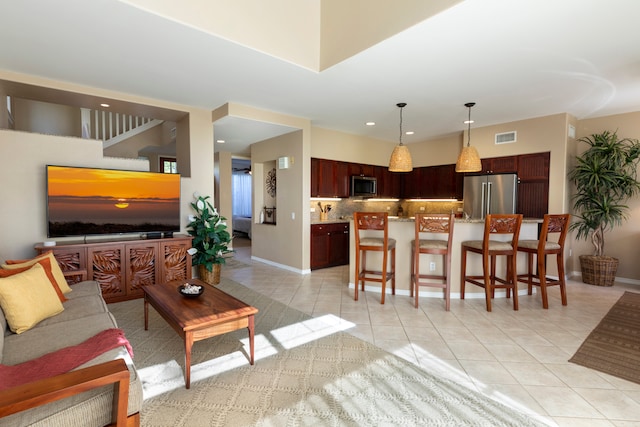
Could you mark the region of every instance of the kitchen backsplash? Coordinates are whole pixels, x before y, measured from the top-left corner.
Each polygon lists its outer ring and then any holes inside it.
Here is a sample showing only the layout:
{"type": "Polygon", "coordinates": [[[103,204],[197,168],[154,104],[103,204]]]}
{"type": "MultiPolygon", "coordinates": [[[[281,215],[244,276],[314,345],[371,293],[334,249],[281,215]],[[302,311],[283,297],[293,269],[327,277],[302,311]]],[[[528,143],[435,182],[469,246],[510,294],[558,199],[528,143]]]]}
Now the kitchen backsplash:
{"type": "Polygon", "coordinates": [[[310,210],[315,210],[310,212],[310,218],[312,222],[319,221],[320,217],[321,208],[327,211],[327,220],[350,219],[355,211],[366,211],[370,212],[379,211],[387,211],[392,216],[413,217],[417,212],[432,213],[442,213],[461,212],[463,205],[463,201],[429,201],[417,202],[401,201],[395,202],[362,200],[350,199],[343,199],[339,201],[322,201],[312,200],[310,203],[310,210]],[[399,215],[398,209],[402,207],[402,215],[399,215]]]}

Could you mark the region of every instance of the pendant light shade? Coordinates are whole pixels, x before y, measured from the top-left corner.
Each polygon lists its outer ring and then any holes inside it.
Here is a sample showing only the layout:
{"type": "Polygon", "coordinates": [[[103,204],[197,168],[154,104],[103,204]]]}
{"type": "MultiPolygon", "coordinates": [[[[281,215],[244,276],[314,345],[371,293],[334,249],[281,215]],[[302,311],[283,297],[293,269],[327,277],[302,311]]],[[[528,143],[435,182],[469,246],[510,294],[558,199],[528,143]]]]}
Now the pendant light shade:
{"type": "Polygon", "coordinates": [[[471,109],[476,103],[466,103],[465,105],[468,109],[468,118],[467,122],[468,126],[468,130],[467,134],[468,138],[467,145],[462,148],[456,163],[456,172],[478,172],[482,170],[482,164],[478,153],[475,147],[470,146],[471,115],[471,109]]]}
{"type": "Polygon", "coordinates": [[[389,166],[388,170],[391,172],[408,172],[412,171],[412,161],[410,153],[408,148],[402,142],[402,110],[406,105],[406,103],[398,103],[396,106],[400,108],[400,132],[399,145],[396,146],[393,151],[389,162],[389,166]]]}

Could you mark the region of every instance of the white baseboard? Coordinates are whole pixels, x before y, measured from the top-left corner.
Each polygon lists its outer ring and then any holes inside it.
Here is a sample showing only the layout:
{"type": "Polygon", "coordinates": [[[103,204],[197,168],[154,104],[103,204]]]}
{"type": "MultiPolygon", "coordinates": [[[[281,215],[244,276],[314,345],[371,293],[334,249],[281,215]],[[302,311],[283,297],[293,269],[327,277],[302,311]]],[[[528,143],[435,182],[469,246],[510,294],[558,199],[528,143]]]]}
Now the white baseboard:
{"type": "MultiPolygon", "coordinates": [[[[617,276],[615,278],[615,282],[618,282],[627,284],[636,285],[640,286],[640,280],[634,279],[630,279],[617,276]]],[[[582,281],[582,275],[581,271],[572,271],[569,276],[572,280],[577,281],[582,281]]]]}
{"type": "MultiPolygon", "coordinates": [[[[435,288],[432,290],[426,290],[422,287],[419,291],[419,297],[436,298],[443,299],[443,290],[435,288]]],[[[485,295],[484,291],[482,292],[465,292],[465,299],[484,299],[485,295]]],[[[372,292],[381,293],[381,286],[365,285],[365,292],[372,292]]],[[[506,289],[496,289],[494,298],[506,298],[506,289]]],[[[396,289],[396,295],[406,296],[410,296],[410,291],[404,289],[402,290],[396,289]]],[[[460,299],[460,292],[453,292],[449,294],[451,299],[460,299]]],[[[519,289],[518,295],[527,295],[528,293],[527,289],[519,289]]],[[[385,290],[385,294],[390,295],[392,291],[390,285],[388,285],[385,290]]],[[[349,289],[354,289],[354,285],[350,281],[349,285],[349,289]]],[[[533,292],[534,294],[538,291],[534,286],[533,292]]],[[[473,288],[481,289],[474,285],[473,288]]]]}
{"type": "Polygon", "coordinates": [[[272,266],[290,271],[300,274],[304,275],[305,274],[310,274],[312,270],[308,269],[304,270],[295,268],[290,266],[278,263],[268,260],[253,256],[250,258],[255,261],[261,262],[272,266]]]}

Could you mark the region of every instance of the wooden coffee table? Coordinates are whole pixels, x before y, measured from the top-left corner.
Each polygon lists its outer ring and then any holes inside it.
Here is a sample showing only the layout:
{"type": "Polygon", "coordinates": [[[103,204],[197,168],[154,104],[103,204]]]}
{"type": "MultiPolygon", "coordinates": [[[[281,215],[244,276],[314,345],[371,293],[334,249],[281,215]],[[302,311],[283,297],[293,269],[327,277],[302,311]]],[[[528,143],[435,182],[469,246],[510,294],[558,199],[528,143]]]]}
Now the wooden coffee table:
{"type": "Polygon", "coordinates": [[[191,354],[193,343],[202,340],[246,327],[249,332],[250,356],[250,364],[254,365],[254,315],[258,312],[257,308],[250,306],[218,289],[197,279],[191,279],[187,281],[183,280],[142,287],[144,294],[144,314],[145,330],[148,330],[148,306],[151,305],[183,339],[185,343],[185,380],[186,388],[190,389],[191,354]],[[178,286],[188,283],[204,286],[204,293],[196,298],[188,298],[181,295],[178,291],[178,286]]]}

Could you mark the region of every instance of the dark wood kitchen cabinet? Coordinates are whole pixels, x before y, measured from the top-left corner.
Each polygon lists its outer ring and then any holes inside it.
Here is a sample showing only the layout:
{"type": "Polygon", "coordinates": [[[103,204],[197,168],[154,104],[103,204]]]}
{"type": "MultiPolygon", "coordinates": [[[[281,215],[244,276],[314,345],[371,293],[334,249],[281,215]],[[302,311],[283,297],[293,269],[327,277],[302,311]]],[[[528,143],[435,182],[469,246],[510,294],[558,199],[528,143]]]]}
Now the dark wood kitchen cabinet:
{"type": "Polygon", "coordinates": [[[518,156],[502,156],[504,157],[485,158],[481,159],[482,165],[482,173],[492,174],[503,173],[518,173],[518,156]]]}
{"type": "Polygon", "coordinates": [[[349,168],[349,163],[332,160],[313,158],[311,160],[311,197],[337,197],[344,198],[349,197],[350,183],[348,174],[349,168]]]}
{"type": "Polygon", "coordinates": [[[524,217],[531,218],[543,218],[544,214],[548,213],[550,152],[518,155],[518,175],[519,179],[518,194],[518,213],[522,213],[524,217]]]}
{"type": "Polygon", "coordinates": [[[310,252],[311,256],[310,265],[311,270],[349,264],[349,223],[328,223],[324,224],[315,224],[311,225],[311,243],[310,252]]]}
{"type": "Polygon", "coordinates": [[[389,172],[388,167],[386,166],[374,166],[373,176],[377,179],[377,196],[383,198],[398,198],[401,192],[401,183],[405,173],[389,172]]]}
{"type": "Polygon", "coordinates": [[[356,163],[348,163],[349,167],[348,172],[349,176],[357,175],[370,177],[374,175],[374,170],[375,166],[371,165],[356,163]]]}
{"type": "Polygon", "coordinates": [[[402,176],[402,191],[400,194],[402,198],[444,199],[462,199],[463,181],[463,174],[455,173],[455,163],[448,165],[444,165],[416,168],[402,176]]]}

